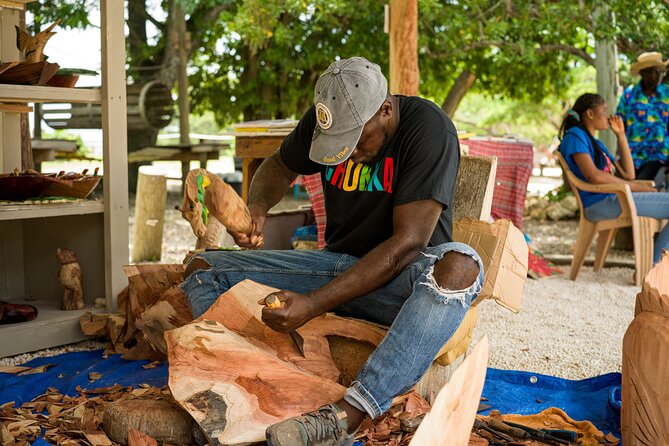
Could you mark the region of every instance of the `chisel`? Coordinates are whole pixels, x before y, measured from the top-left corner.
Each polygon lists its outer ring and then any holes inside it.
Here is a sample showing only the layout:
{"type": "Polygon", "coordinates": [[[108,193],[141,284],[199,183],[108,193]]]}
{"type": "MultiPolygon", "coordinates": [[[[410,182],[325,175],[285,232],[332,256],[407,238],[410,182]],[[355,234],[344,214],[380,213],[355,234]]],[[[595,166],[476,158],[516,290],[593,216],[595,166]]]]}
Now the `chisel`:
{"type": "MultiPolygon", "coordinates": [[[[269,308],[279,308],[283,306],[283,302],[280,301],[276,294],[272,293],[265,297],[265,305],[269,308]]],[[[304,358],[304,343],[303,339],[301,335],[295,331],[288,333],[301,354],[304,358]]]]}

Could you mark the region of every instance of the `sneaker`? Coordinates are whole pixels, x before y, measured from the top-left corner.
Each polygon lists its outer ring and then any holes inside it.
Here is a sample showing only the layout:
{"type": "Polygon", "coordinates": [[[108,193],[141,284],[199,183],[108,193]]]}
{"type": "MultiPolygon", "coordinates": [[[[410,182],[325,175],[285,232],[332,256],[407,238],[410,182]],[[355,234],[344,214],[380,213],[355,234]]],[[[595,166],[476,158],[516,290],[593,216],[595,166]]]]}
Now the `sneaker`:
{"type": "Polygon", "coordinates": [[[291,418],[273,425],[266,430],[266,439],[269,446],[352,446],[354,439],[354,434],[348,434],[348,422],[346,412],[334,404],[328,404],[313,412],[307,413],[297,417],[291,418]]]}

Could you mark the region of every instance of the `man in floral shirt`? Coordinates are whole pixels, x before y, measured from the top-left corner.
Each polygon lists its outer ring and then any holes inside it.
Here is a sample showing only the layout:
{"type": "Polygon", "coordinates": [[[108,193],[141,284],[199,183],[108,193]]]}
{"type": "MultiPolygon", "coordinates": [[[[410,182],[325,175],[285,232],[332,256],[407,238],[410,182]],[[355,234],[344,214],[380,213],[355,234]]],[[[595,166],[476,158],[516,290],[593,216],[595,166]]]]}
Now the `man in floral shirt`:
{"type": "Polygon", "coordinates": [[[636,172],[636,179],[648,179],[653,180],[661,169],[666,166],[669,156],[669,87],[662,82],[666,66],[669,61],[663,62],[661,53],[653,52],[641,54],[631,67],[631,75],[641,75],[641,81],[626,88],[620,100],[616,113],[621,116],[624,122],[636,172]]]}

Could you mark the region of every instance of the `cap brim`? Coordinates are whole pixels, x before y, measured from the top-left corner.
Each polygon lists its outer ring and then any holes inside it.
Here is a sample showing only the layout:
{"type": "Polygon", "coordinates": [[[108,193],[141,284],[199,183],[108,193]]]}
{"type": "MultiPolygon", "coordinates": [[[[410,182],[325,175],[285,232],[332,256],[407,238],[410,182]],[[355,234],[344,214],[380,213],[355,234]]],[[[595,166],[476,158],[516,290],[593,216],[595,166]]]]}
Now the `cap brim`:
{"type": "Polygon", "coordinates": [[[357,128],[345,133],[330,135],[322,132],[320,127],[316,126],[312,140],[309,157],[314,162],[325,165],[337,165],[345,161],[350,157],[358,142],[362,133],[364,126],[357,128]]]}

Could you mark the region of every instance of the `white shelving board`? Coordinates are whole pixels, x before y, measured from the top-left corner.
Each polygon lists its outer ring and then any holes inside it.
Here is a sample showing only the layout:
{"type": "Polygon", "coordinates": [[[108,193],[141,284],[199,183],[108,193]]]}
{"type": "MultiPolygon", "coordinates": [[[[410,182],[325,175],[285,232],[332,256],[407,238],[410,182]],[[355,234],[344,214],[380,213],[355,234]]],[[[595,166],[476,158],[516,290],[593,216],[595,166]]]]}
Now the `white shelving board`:
{"type": "Polygon", "coordinates": [[[73,343],[86,339],[81,330],[79,322],[80,317],[87,311],[93,311],[93,307],[80,310],[64,311],[59,308],[61,302],[46,300],[22,300],[11,303],[29,304],[38,308],[38,314],[36,320],[14,324],[0,325],[0,357],[12,356],[18,354],[73,343]]]}
{"type": "Polygon", "coordinates": [[[88,103],[97,103],[101,102],[101,89],[49,87],[26,85],[14,85],[0,84],[0,102],[26,103],[43,102],[65,102],[88,103]]]}
{"type": "Polygon", "coordinates": [[[104,212],[104,206],[103,201],[83,201],[68,203],[38,204],[21,204],[14,205],[0,204],[0,221],[62,216],[71,215],[80,215],[104,212]]]}

